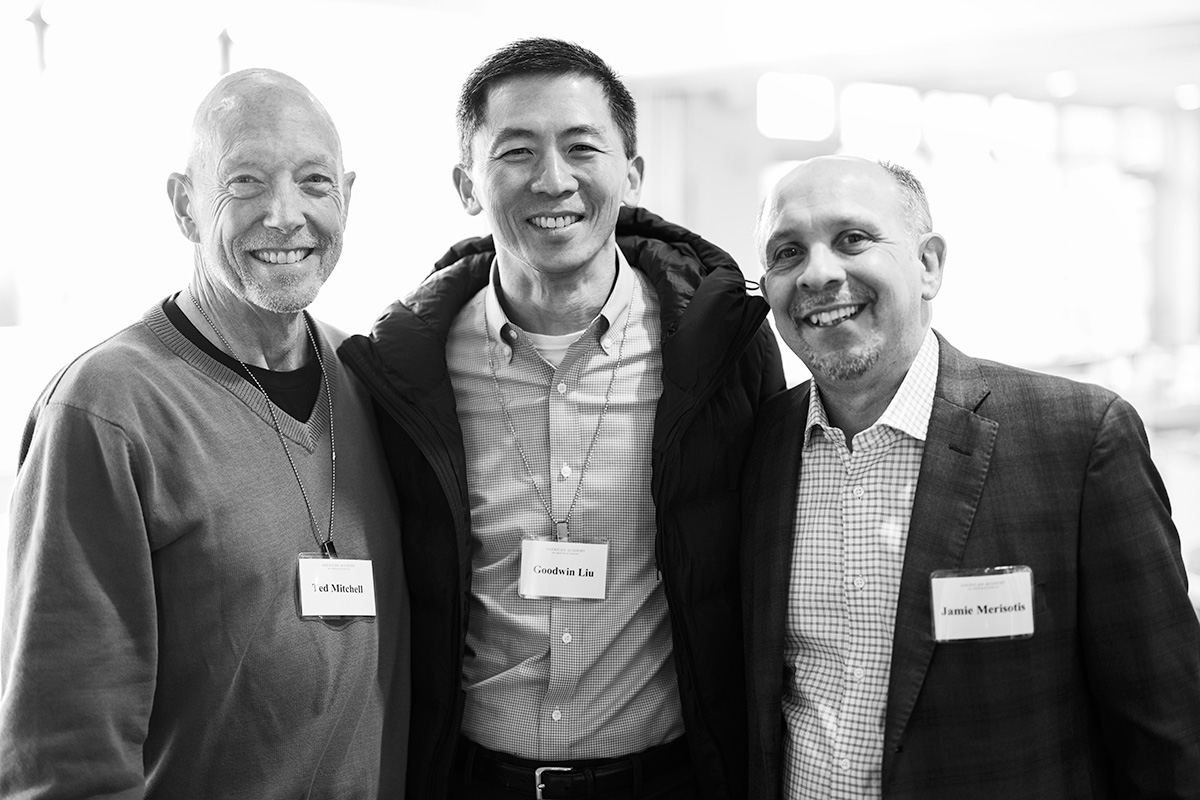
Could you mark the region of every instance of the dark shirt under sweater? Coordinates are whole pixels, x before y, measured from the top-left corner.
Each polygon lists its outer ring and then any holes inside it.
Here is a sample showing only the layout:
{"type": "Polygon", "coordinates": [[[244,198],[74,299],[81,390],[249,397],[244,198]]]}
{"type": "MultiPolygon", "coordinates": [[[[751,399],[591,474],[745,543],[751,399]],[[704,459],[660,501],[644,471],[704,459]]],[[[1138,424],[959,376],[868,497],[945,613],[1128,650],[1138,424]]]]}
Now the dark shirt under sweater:
{"type": "Polygon", "coordinates": [[[163,302],[163,309],[171,323],[192,343],[253,385],[246,372],[248,368],[277,407],[298,421],[307,422],[321,390],[322,383],[320,365],[314,356],[310,343],[306,345],[308,360],[301,368],[290,371],[274,371],[247,364],[245,368],[234,358],[219,348],[196,328],[177,304],[178,295],[163,302]]]}

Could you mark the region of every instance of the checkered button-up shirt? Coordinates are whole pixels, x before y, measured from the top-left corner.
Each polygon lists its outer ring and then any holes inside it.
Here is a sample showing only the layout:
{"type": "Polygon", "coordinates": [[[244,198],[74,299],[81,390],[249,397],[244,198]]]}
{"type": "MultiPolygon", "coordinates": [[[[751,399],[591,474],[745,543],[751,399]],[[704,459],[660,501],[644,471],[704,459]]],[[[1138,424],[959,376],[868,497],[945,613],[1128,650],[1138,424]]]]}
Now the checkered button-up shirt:
{"type": "Polygon", "coordinates": [[[463,683],[467,695],[462,733],[485,747],[532,759],[559,760],[627,755],[678,738],[683,732],[666,600],[654,561],[655,509],[651,494],[651,434],[661,387],[660,325],[658,300],[643,277],[619,255],[615,286],[600,314],[568,349],[557,368],[541,357],[527,334],[506,318],[495,291],[496,278],[458,314],[448,340],[447,357],[464,437],[471,507],[473,579],[463,683]],[[607,592],[605,600],[524,599],[517,594],[523,536],[550,536],[555,530],[532,481],[558,521],[570,516],[571,541],[609,543],[607,592]],[[516,433],[515,442],[497,393],[497,382],[516,433]],[[600,432],[587,470],[584,463],[598,424],[600,432]],[[608,412],[600,419],[611,380],[612,392],[608,412]]]}
{"type": "Polygon", "coordinates": [[[887,410],[873,426],[855,436],[851,452],[841,430],[831,427],[814,384],[806,427],[798,495],[785,643],[786,684],[783,705],[786,728],[784,795],[795,800],[858,800],[881,797],[881,764],[894,623],[908,530],[936,383],[939,346],[935,336],[928,330],[921,349],[887,410]]]}

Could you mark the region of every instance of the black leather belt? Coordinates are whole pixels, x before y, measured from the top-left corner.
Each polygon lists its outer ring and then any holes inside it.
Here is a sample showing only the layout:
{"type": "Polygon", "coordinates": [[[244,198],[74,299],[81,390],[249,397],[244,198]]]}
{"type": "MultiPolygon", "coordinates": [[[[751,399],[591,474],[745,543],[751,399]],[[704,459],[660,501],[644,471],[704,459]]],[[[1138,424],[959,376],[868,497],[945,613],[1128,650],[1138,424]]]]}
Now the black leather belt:
{"type": "Polygon", "coordinates": [[[690,760],[685,739],[681,737],[667,744],[651,748],[640,753],[618,758],[538,762],[490,750],[464,739],[460,743],[460,764],[471,764],[472,779],[507,788],[533,798],[552,800],[595,797],[614,792],[630,790],[667,772],[690,770],[690,760]]]}

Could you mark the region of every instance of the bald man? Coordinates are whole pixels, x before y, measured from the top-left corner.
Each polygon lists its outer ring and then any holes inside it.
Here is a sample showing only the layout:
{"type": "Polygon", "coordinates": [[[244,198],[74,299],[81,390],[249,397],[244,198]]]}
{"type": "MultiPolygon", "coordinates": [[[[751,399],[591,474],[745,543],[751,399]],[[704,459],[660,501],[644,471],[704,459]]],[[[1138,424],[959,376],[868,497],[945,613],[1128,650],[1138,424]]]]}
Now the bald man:
{"type": "Polygon", "coordinates": [[[764,289],[783,339],[808,367],[814,379],[768,400],[760,416],[743,488],[742,577],[750,722],[750,797],[793,800],[1087,798],[1200,798],[1200,627],[1189,602],[1177,530],[1137,412],[1109,390],[967,357],[931,329],[932,303],[942,283],[947,241],[934,231],[924,190],[912,174],[900,167],[845,156],[806,161],[780,181],[765,202],[758,230],[764,289]]]}
{"type": "Polygon", "coordinates": [[[38,400],[25,431],[11,513],[11,536],[0,657],[0,797],[137,797],[354,798],[403,796],[408,710],[408,610],[399,545],[399,514],[366,393],[334,356],[345,335],[305,313],[338,261],[354,174],[344,172],[339,137],[329,114],[303,85],[277,71],[249,70],[223,77],[194,116],[194,142],[185,173],[170,175],[167,188],[179,228],[195,248],[188,288],[152,306],[139,321],[81,355],[56,376],[38,400]]]}

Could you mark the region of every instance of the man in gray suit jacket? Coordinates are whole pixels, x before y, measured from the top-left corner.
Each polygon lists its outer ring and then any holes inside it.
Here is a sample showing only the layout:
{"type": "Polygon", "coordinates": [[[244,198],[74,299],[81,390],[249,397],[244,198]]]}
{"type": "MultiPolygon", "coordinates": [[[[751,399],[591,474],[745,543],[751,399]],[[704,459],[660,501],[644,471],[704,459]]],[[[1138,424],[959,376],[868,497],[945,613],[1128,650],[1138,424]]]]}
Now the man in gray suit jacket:
{"type": "MultiPolygon", "coordinates": [[[[803,163],[780,182],[766,201],[757,231],[766,293],[782,336],[815,376],[763,406],[745,480],[742,567],[749,709],[751,798],[1200,798],[1200,636],[1165,489],[1152,462],[1143,425],[1131,405],[1107,390],[964,356],[931,329],[931,302],[941,286],[946,241],[933,230],[921,183],[900,166],[830,156],[803,163]]],[[[1031,286],[1031,306],[1054,310],[1031,286]]]]}

